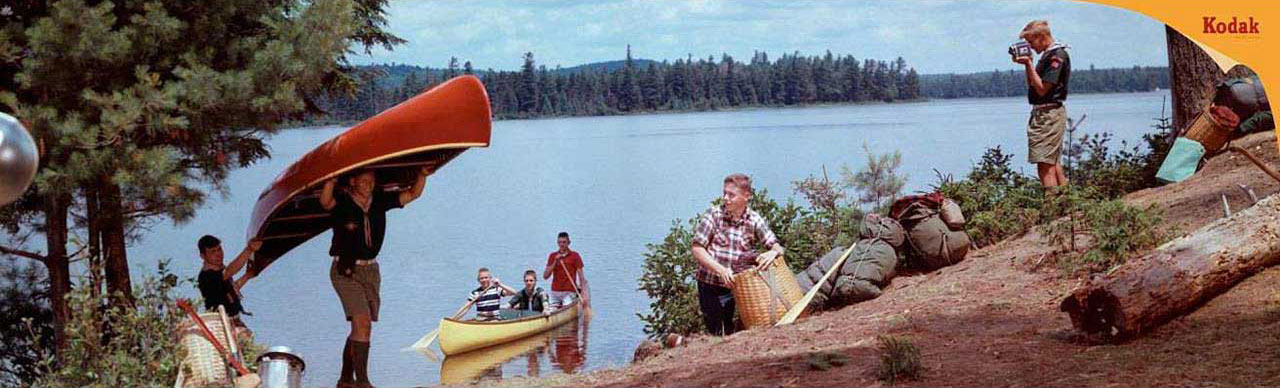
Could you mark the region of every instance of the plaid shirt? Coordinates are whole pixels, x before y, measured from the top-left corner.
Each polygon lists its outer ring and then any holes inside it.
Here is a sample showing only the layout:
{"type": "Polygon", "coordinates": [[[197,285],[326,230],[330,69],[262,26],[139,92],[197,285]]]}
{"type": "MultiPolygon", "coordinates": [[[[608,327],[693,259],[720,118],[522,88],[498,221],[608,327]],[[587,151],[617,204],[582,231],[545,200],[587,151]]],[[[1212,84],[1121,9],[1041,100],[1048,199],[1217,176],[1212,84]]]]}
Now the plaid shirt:
{"type": "MultiPolygon", "coordinates": [[[[767,249],[778,241],[764,218],[749,208],[743,216],[735,219],[725,212],[722,206],[715,206],[703,214],[695,230],[693,243],[705,248],[716,262],[730,268],[735,274],[755,266],[756,251],[755,247],[758,243],[767,249]]],[[[727,286],[720,278],[706,268],[699,266],[695,276],[698,281],[723,287],[727,286]]]]}

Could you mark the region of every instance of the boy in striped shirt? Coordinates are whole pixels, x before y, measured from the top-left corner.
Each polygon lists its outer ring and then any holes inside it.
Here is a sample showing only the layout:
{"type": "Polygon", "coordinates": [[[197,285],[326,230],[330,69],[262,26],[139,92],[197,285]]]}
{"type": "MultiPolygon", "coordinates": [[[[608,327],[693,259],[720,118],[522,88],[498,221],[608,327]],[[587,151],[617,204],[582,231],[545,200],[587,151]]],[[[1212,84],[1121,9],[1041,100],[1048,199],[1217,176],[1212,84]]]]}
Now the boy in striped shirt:
{"type": "Polygon", "coordinates": [[[478,271],[477,279],[480,285],[477,289],[473,290],[467,300],[470,301],[475,301],[476,311],[475,321],[486,321],[497,320],[502,297],[516,294],[516,290],[503,284],[496,278],[492,277],[489,269],[481,267],[478,271]]]}

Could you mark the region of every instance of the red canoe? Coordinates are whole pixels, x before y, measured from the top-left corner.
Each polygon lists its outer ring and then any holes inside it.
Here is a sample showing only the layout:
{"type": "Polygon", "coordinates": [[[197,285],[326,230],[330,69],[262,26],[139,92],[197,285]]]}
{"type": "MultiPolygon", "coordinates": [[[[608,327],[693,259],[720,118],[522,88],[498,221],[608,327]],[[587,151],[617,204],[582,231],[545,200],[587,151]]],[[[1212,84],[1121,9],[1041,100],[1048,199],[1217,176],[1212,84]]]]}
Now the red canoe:
{"type": "Polygon", "coordinates": [[[293,248],[328,229],[328,213],[319,206],[318,191],[325,181],[359,168],[375,169],[381,190],[398,191],[407,189],[415,179],[420,168],[425,165],[434,172],[467,149],[473,147],[487,147],[490,141],[491,115],[488,97],[481,82],[473,76],[462,76],[450,80],[360,123],[309,152],[281,173],[261,194],[254,208],[247,232],[248,239],[259,238],[265,241],[248,270],[258,273],[293,248]]]}

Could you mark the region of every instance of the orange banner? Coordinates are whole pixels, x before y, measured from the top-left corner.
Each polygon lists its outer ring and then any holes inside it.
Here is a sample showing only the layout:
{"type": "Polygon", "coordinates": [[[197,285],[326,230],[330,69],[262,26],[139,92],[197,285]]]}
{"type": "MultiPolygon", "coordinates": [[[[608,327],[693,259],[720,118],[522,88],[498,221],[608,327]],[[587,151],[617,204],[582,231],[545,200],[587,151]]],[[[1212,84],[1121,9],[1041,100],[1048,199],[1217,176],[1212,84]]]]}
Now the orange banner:
{"type": "MultiPolygon", "coordinates": [[[[1092,2],[1109,5],[1138,12],[1164,23],[1196,42],[1217,62],[1224,72],[1228,70],[1237,63],[1246,65],[1257,73],[1265,89],[1270,93],[1280,88],[1280,37],[1280,2],[1272,0],[1222,0],[1209,2],[1122,0],[1086,0],[1092,2]]],[[[1280,127],[1276,128],[1276,134],[1280,139],[1280,127]]]]}

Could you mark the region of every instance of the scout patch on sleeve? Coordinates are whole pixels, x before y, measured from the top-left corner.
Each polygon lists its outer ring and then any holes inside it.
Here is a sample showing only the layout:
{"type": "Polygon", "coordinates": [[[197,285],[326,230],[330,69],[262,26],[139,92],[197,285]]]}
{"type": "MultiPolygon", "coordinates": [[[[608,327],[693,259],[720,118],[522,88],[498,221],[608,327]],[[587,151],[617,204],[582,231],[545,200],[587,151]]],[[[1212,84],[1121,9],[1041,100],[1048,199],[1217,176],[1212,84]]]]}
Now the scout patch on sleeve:
{"type": "Polygon", "coordinates": [[[1060,67],[1061,59],[1057,58],[1052,58],[1050,63],[1050,67],[1056,69],[1060,67]]]}

